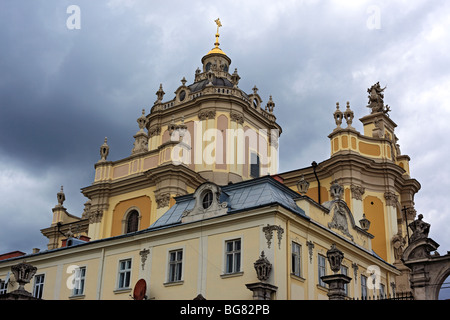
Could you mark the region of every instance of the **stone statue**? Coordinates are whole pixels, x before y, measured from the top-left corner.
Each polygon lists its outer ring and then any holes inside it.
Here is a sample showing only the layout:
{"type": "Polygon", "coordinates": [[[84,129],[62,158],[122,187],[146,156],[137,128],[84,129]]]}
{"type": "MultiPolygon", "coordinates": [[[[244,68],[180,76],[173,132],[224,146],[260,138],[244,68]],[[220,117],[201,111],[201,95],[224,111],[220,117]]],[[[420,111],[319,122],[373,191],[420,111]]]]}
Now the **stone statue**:
{"type": "Polygon", "coordinates": [[[410,223],[409,226],[413,231],[413,233],[410,239],[411,243],[417,240],[423,239],[424,238],[428,238],[428,236],[430,228],[430,224],[423,221],[423,215],[419,214],[417,219],[410,223]]]}
{"type": "Polygon", "coordinates": [[[402,237],[400,233],[398,233],[392,238],[392,242],[394,250],[394,254],[395,260],[400,260],[402,257],[403,253],[403,249],[406,243],[406,239],[403,237],[402,237]]]}
{"type": "Polygon", "coordinates": [[[384,97],[383,91],[387,88],[386,87],[382,88],[381,87],[379,83],[380,82],[378,82],[366,91],[369,93],[368,99],[369,97],[369,105],[366,107],[371,108],[372,112],[370,113],[375,113],[382,112],[387,114],[390,110],[389,106],[385,106],[383,101],[384,97]]]}

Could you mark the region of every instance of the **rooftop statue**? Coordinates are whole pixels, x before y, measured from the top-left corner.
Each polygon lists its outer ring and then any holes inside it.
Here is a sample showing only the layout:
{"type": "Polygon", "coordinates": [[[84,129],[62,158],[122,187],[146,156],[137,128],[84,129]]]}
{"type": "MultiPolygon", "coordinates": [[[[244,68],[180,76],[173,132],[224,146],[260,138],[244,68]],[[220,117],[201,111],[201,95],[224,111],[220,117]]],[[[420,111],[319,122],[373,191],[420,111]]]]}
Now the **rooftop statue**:
{"type": "Polygon", "coordinates": [[[419,214],[417,219],[410,223],[409,226],[413,231],[413,233],[410,239],[411,243],[415,241],[420,239],[427,238],[430,230],[430,224],[422,220],[424,215],[420,214],[419,214]]]}
{"type": "Polygon", "coordinates": [[[383,91],[387,88],[386,87],[382,88],[381,87],[379,83],[380,82],[378,82],[366,91],[369,93],[368,99],[369,97],[369,105],[366,107],[371,108],[372,112],[370,113],[375,113],[382,112],[387,114],[390,110],[389,106],[385,106],[383,101],[384,97],[383,91]]]}

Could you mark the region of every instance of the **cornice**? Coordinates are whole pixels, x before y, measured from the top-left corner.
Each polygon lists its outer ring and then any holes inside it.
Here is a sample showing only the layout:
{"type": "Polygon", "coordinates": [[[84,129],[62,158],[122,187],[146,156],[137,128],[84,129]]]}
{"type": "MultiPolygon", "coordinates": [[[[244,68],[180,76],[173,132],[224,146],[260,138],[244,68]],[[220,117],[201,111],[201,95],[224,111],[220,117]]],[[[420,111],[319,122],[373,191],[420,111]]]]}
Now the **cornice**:
{"type": "MultiPolygon", "coordinates": [[[[388,162],[378,162],[372,159],[369,159],[358,154],[349,153],[347,154],[336,154],[324,161],[318,164],[316,171],[317,175],[320,180],[330,177],[342,179],[342,183],[360,183],[365,185],[367,189],[372,189],[382,191],[386,191],[386,178],[392,180],[396,189],[400,193],[407,188],[416,193],[420,188],[420,183],[415,179],[404,177],[405,170],[394,163],[388,162]],[[384,178],[382,184],[369,184],[365,177],[380,178],[384,178]],[[337,178],[336,173],[343,173],[337,178]],[[354,174],[356,170],[358,174],[354,174]]],[[[312,167],[308,167],[278,174],[284,179],[284,183],[288,185],[295,185],[303,174],[306,180],[311,181],[316,181],[312,167]]]]}

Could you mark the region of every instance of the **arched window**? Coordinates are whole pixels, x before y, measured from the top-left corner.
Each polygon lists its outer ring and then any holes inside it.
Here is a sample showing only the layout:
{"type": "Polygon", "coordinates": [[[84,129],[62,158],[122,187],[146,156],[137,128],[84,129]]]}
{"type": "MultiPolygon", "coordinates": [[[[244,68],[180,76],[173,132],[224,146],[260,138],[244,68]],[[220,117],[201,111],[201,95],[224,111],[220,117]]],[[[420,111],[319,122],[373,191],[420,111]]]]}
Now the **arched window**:
{"type": "Polygon", "coordinates": [[[128,215],[126,223],[126,233],[130,233],[133,232],[138,231],[139,214],[136,210],[132,210],[128,215]]]}

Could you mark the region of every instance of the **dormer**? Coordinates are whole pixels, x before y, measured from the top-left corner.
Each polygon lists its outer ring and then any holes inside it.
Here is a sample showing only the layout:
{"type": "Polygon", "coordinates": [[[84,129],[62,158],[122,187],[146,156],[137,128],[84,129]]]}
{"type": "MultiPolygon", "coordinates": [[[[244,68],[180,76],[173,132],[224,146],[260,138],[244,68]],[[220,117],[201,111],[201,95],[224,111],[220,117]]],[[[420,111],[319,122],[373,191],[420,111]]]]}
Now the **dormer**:
{"type": "Polygon", "coordinates": [[[193,196],[195,203],[193,208],[189,210],[184,210],[182,217],[182,223],[192,222],[209,218],[225,215],[228,210],[228,204],[225,200],[229,197],[226,193],[222,192],[221,188],[217,184],[210,182],[206,182],[199,186],[195,192],[193,196]]]}

